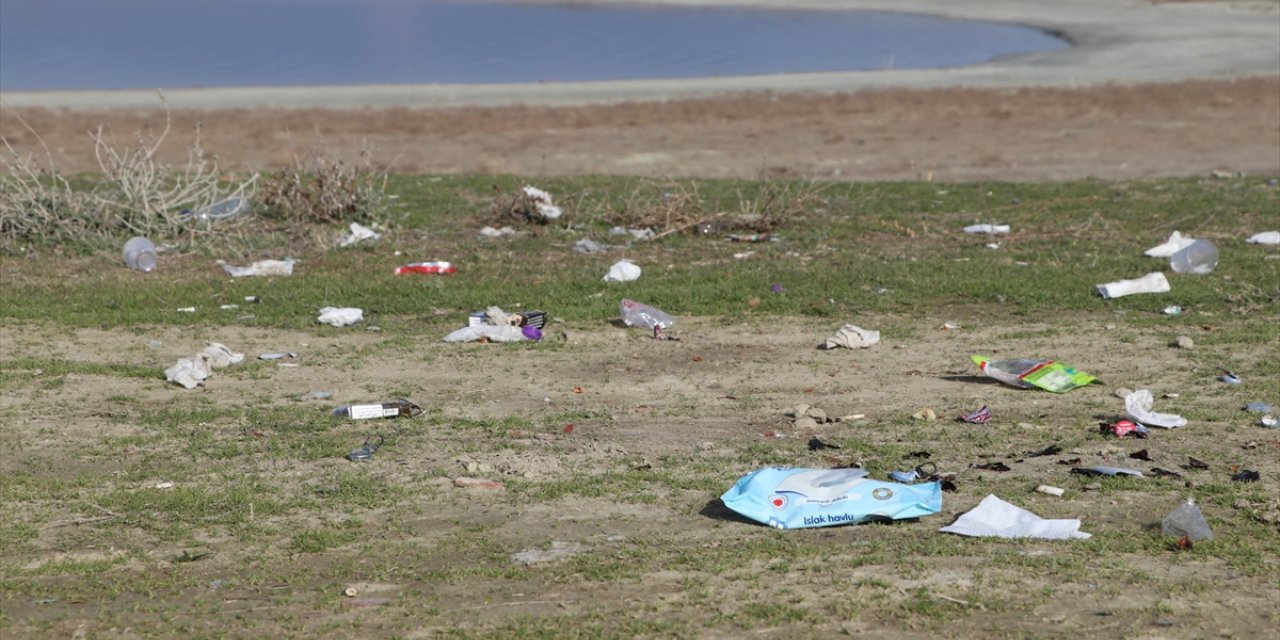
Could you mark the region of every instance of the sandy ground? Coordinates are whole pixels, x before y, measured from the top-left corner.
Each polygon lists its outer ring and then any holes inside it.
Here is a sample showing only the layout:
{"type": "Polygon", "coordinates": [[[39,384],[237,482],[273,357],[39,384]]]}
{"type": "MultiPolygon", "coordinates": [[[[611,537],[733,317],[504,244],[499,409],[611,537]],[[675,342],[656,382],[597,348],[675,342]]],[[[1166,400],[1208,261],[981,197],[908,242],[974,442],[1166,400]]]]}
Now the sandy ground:
{"type": "MultiPolygon", "coordinates": [[[[1077,45],[1068,51],[1019,57],[966,68],[652,82],[509,86],[349,87],[165,91],[175,127],[160,155],[169,162],[183,162],[196,124],[202,125],[204,147],[228,170],[270,170],[317,148],[347,157],[365,149],[375,163],[401,172],[542,175],[614,174],[677,177],[796,177],[853,180],[1023,180],[1202,175],[1217,171],[1280,175],[1280,2],[1154,3],[1107,0],[941,3],[936,0],[802,2],[806,6],[894,9],[1033,24],[1062,34],[1077,45]]],[[[63,92],[0,95],[5,107],[0,133],[17,151],[44,154],[37,131],[56,167],[67,172],[99,169],[88,132],[101,126],[116,146],[130,146],[163,130],[164,114],[155,92],[63,92]]]]}

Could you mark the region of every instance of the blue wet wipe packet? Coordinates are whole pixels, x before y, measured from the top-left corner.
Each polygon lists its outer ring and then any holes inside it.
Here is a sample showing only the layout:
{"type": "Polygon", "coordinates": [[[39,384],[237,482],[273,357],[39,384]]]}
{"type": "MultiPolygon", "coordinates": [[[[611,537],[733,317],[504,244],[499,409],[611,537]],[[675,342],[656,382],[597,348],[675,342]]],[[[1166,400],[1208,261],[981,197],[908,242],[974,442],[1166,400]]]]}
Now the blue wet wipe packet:
{"type": "Polygon", "coordinates": [[[867,521],[916,518],[940,512],[942,504],[941,484],[937,482],[908,485],[867,479],[864,469],[763,468],[745,475],[720,498],[728,508],[750,519],[782,529],[815,527],[862,523],[867,521]]]}

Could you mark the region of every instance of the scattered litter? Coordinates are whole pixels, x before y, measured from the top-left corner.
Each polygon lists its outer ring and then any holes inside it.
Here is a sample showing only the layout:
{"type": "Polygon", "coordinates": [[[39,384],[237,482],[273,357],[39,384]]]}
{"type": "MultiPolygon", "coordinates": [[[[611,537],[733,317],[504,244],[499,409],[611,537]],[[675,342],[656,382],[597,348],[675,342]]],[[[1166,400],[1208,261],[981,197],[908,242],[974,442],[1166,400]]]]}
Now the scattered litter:
{"type": "Polygon", "coordinates": [[[625,235],[629,235],[638,240],[648,240],[656,237],[655,232],[649,228],[642,228],[630,229],[619,226],[615,226],[609,230],[609,234],[614,236],[625,235]]]}
{"type": "Polygon", "coordinates": [[[1071,470],[1073,474],[1088,476],[1119,476],[1144,477],[1141,471],[1118,467],[1104,466],[1094,466],[1092,467],[1082,468],[1078,467],[1071,470]]]}
{"type": "Polygon", "coordinates": [[[1193,542],[1214,538],[1213,534],[1200,509],[1195,504],[1193,499],[1188,498],[1162,519],[1161,524],[1162,533],[1167,536],[1184,537],[1193,542]]]}
{"type": "Polygon", "coordinates": [[[404,417],[416,417],[424,411],[417,405],[403,398],[398,398],[392,401],[373,404],[342,405],[332,410],[331,415],[335,417],[349,418],[353,420],[404,417]]]}
{"type": "Polygon", "coordinates": [[[1206,470],[1210,468],[1210,465],[1194,457],[1188,456],[1188,463],[1183,467],[1190,469],[1197,469],[1206,470]]]}
{"type": "Polygon", "coordinates": [[[222,310],[234,310],[239,308],[239,305],[235,304],[224,304],[219,307],[222,310]]]}
{"type": "Polygon", "coordinates": [[[973,466],[977,469],[998,472],[1007,472],[1012,469],[1006,464],[1002,462],[997,461],[995,462],[989,462],[973,466]]]}
{"type": "Polygon", "coordinates": [[[1259,419],[1259,425],[1265,428],[1275,428],[1280,427],[1280,420],[1270,415],[1265,415],[1259,419]]]}
{"type": "Polygon", "coordinates": [[[382,235],[376,232],[372,229],[354,222],[349,225],[350,234],[339,237],[338,246],[342,247],[346,247],[368,240],[378,240],[382,235]]]}
{"type": "Polygon", "coordinates": [[[212,375],[212,370],[221,368],[244,361],[244,354],[233,352],[227,347],[221,343],[211,342],[205,349],[191,358],[182,358],[165,371],[167,381],[176,383],[186,388],[191,389],[203,384],[203,381],[212,375]]]}
{"type": "Polygon", "coordinates": [[[176,483],[169,481],[161,482],[154,484],[152,488],[164,490],[176,488],[176,483]]]}
{"type": "Polygon", "coordinates": [[[1147,438],[1150,432],[1145,426],[1128,420],[1120,420],[1115,423],[1109,425],[1104,423],[1101,427],[1101,432],[1105,434],[1109,432],[1118,437],[1132,436],[1138,438],[1147,438]]]}
{"type": "Polygon", "coordinates": [[[1184,426],[1188,423],[1184,417],[1174,414],[1157,413],[1152,411],[1154,399],[1151,392],[1145,389],[1141,389],[1133,392],[1125,398],[1125,415],[1139,424],[1167,428],[1175,428],[1184,426]]]}
{"type": "Polygon", "coordinates": [[[573,245],[572,250],[577,253],[590,254],[602,253],[608,251],[609,247],[591,240],[583,238],[573,245]]]}
{"type": "Polygon", "coordinates": [[[346,458],[353,462],[366,461],[371,459],[376,451],[385,442],[385,437],[378,433],[378,441],[375,443],[371,443],[370,439],[366,439],[361,447],[348,453],[346,458]]]}
{"type": "Polygon", "coordinates": [[[532,326],[486,325],[476,325],[460,328],[450,333],[442,339],[446,342],[479,342],[483,343],[500,342],[539,341],[542,337],[542,331],[537,327],[532,326]]]}
{"type": "Polygon", "coordinates": [[[1004,501],[993,495],[988,495],[976,507],[962,515],[951,525],[939,530],[942,532],[978,537],[1061,539],[1088,539],[1092,534],[1079,531],[1081,524],[1080,519],[1044,519],[1031,512],[1004,501]]]}
{"type": "Polygon", "coordinates": [[[559,218],[563,212],[561,208],[553,204],[551,195],[547,192],[535,187],[526,185],[522,190],[525,195],[533,202],[536,213],[545,221],[549,221],[559,218]]]}
{"type": "Polygon", "coordinates": [[[636,326],[654,331],[653,336],[655,340],[672,339],[664,336],[664,332],[676,323],[676,319],[668,314],[654,307],[628,299],[622,299],[620,303],[620,314],[623,321],[627,326],[636,326]]]}
{"type": "Polygon", "coordinates": [[[332,393],[325,391],[312,391],[299,397],[302,400],[311,400],[328,399],[332,397],[332,393]]]}
{"type": "Polygon", "coordinates": [[[984,405],[980,409],[965,415],[958,417],[958,420],[966,423],[981,424],[989,422],[993,416],[988,406],[984,405]]]}
{"type": "Polygon", "coordinates": [[[781,293],[784,291],[784,287],[780,284],[775,284],[771,285],[770,289],[772,293],[781,293]]]}
{"type": "Polygon", "coordinates": [[[1135,459],[1150,462],[1151,460],[1148,450],[1144,449],[1129,454],[1128,458],[1135,459]]]}
{"type": "Polygon", "coordinates": [[[339,327],[351,325],[363,321],[363,311],[359,308],[347,308],[325,307],[319,310],[318,322],[328,324],[335,327],[339,327]]]}
{"type": "Polygon", "coordinates": [[[842,447],[827,443],[816,437],[812,437],[807,444],[810,451],[816,451],[829,449],[838,450],[842,447]]]}
{"type": "Polygon", "coordinates": [[[949,331],[953,331],[961,329],[963,327],[960,324],[951,322],[945,322],[937,328],[949,331]]]}
{"type": "Polygon", "coordinates": [[[970,358],[988,376],[1008,385],[1020,388],[1038,388],[1057,393],[1063,393],[1089,384],[1095,381],[1095,377],[1069,366],[1050,360],[1019,359],[994,361],[986,357],[974,355],[970,358]]]}
{"type": "Polygon", "coordinates": [[[1244,410],[1251,413],[1258,413],[1269,414],[1274,412],[1274,408],[1271,404],[1264,402],[1250,402],[1245,405],[1244,410]]]}
{"type": "Polygon", "coordinates": [[[1252,244],[1258,244],[1271,245],[1280,244],[1280,231],[1269,231],[1255,234],[1247,239],[1246,242],[1252,244]]]}
{"type": "Polygon", "coordinates": [[[287,358],[296,358],[298,354],[291,352],[278,352],[274,353],[267,353],[259,355],[258,358],[262,360],[279,360],[287,358]]]}
{"type": "Polygon", "coordinates": [[[122,254],[123,261],[129,268],[147,273],[153,271],[156,266],[156,247],[148,238],[141,236],[130,238],[123,247],[122,254]]]}
{"type": "Polygon", "coordinates": [[[1024,454],[1028,457],[1043,457],[1061,454],[1062,450],[1061,446],[1054,444],[1037,451],[1029,451],[1024,454]]]}
{"type": "Polygon", "coordinates": [[[516,233],[513,227],[508,226],[504,226],[499,229],[491,226],[485,226],[480,230],[479,235],[483,237],[492,238],[500,238],[513,235],[516,233]]]}
{"type": "Polygon", "coordinates": [[[1048,485],[1039,485],[1034,489],[1038,492],[1058,497],[1063,496],[1065,492],[1064,489],[1048,485]]]}
{"type": "Polygon", "coordinates": [[[1239,482],[1255,482],[1260,480],[1260,472],[1249,470],[1241,470],[1231,476],[1231,480],[1239,482]]]}
{"type": "Polygon", "coordinates": [[[232,218],[249,212],[251,208],[249,200],[241,197],[231,197],[197,210],[185,210],[180,213],[187,220],[196,220],[208,222],[232,218]]]}
{"type": "Polygon", "coordinates": [[[480,478],[461,476],[453,480],[454,486],[459,488],[492,490],[504,490],[505,488],[502,483],[496,481],[480,478]]]}
{"type": "Polygon", "coordinates": [[[511,555],[512,561],[525,564],[531,564],[558,560],[585,550],[580,544],[557,541],[552,541],[547,550],[529,549],[511,555]]]}
{"type": "Polygon", "coordinates": [[[772,234],[730,234],[726,237],[732,242],[747,243],[755,243],[772,241],[776,239],[772,234]]]}
{"type": "Polygon", "coordinates": [[[1010,225],[978,224],[965,226],[963,232],[973,234],[1008,234],[1010,231],[1010,225]]]}
{"type": "Polygon", "coordinates": [[[760,434],[761,437],[768,439],[784,439],[789,437],[787,434],[779,432],[769,431],[771,432],[765,432],[760,434]]]}
{"type": "Polygon", "coordinates": [[[1181,306],[1176,305],[1172,305],[1163,309],[1162,311],[1163,315],[1172,316],[1180,315],[1183,310],[1181,306]]]}
{"type": "Polygon", "coordinates": [[[835,334],[828,338],[819,348],[826,350],[841,348],[856,349],[869,347],[880,342],[880,332],[867,330],[851,324],[844,324],[835,334]]]}
{"type": "Polygon", "coordinates": [[[1169,292],[1171,288],[1165,276],[1159,272],[1152,272],[1140,278],[1116,281],[1095,286],[1098,294],[1105,299],[1111,299],[1136,294],[1169,292]]]}
{"type": "Polygon", "coordinates": [[[1179,473],[1156,467],[1151,468],[1151,474],[1155,477],[1160,477],[1180,479],[1183,476],[1179,473]]]}
{"type": "Polygon", "coordinates": [[[454,274],[457,270],[456,266],[449,262],[445,261],[431,261],[427,262],[416,262],[394,268],[394,275],[417,274],[439,275],[454,274]]]}
{"type": "Polygon", "coordinates": [[[1233,384],[1237,385],[1242,383],[1242,379],[1237,375],[1232,372],[1225,369],[1218,369],[1223,372],[1223,375],[1218,378],[1219,381],[1229,384],[1233,384]]]}
{"type": "Polygon", "coordinates": [[[510,313],[504,312],[501,308],[494,306],[482,311],[477,311],[470,314],[468,318],[468,326],[480,326],[484,325],[503,326],[532,326],[540,329],[544,327],[547,319],[546,312],[538,310],[510,313]]]}
{"type": "Polygon", "coordinates": [[[1209,240],[1199,239],[1177,252],[1170,257],[1170,267],[1175,273],[1182,274],[1205,275],[1210,273],[1216,268],[1219,258],[1218,248],[1209,240]]]}
{"type": "Polygon", "coordinates": [[[613,264],[603,279],[606,282],[626,282],[633,281],[639,278],[641,274],[641,268],[638,266],[626,260],[622,260],[613,264]]]}
{"type": "Polygon", "coordinates": [[[929,421],[933,421],[937,419],[937,416],[935,411],[929,408],[924,408],[913,413],[912,418],[916,420],[929,421]]]}
{"type": "Polygon", "coordinates": [[[264,276],[290,276],[293,272],[293,266],[297,261],[291,258],[283,260],[267,260],[257,261],[245,267],[238,267],[220,260],[215,263],[221,265],[226,273],[233,277],[264,276]]]}
{"type": "Polygon", "coordinates": [[[184,307],[176,309],[176,311],[186,313],[194,313],[197,307],[191,306],[189,307],[184,307]]]}
{"type": "Polygon", "coordinates": [[[1170,257],[1181,250],[1192,244],[1195,240],[1191,238],[1183,237],[1179,231],[1172,232],[1167,241],[1144,252],[1146,256],[1158,258],[1166,258],[1170,257]]]}
{"type": "Polygon", "coordinates": [[[861,469],[813,469],[768,467],[746,474],[720,497],[726,507],[752,520],[781,529],[816,527],[859,523],[868,521],[918,518],[940,512],[942,500],[940,483],[908,485],[875,481],[866,478],[867,472],[861,469]]]}
{"type": "Polygon", "coordinates": [[[255,295],[244,296],[244,301],[251,303],[257,304],[261,302],[260,297],[255,295]]]}

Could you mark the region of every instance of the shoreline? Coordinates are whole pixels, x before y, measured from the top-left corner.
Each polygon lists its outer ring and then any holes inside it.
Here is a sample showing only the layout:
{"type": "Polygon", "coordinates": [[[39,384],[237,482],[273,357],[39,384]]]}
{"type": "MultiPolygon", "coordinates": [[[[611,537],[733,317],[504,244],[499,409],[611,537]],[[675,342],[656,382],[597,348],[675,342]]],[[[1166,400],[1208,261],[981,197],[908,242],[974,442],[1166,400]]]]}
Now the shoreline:
{"type": "MultiPolygon", "coordinates": [[[[175,89],[162,91],[169,109],[315,108],[341,109],[535,105],[540,106],[574,106],[683,100],[753,92],[796,93],[845,93],[871,89],[926,89],[1044,87],[1075,88],[1117,84],[1171,82],[1198,79],[1232,79],[1280,75],[1280,39],[1275,37],[1275,21],[1280,19],[1280,3],[1198,3],[1152,4],[1143,0],[975,0],[960,6],[941,0],[648,0],[646,4],[677,6],[729,6],[768,9],[870,10],[928,14],[954,19],[1015,24],[1040,29],[1066,39],[1073,47],[1054,51],[1011,56],[972,66],[936,69],[868,71],[657,80],[475,85],[368,85],[175,89]]],[[[0,92],[0,102],[5,108],[104,109],[159,109],[164,106],[154,89],[140,90],[0,92]]],[[[619,0],[590,0],[582,4],[635,4],[619,0]]]]}

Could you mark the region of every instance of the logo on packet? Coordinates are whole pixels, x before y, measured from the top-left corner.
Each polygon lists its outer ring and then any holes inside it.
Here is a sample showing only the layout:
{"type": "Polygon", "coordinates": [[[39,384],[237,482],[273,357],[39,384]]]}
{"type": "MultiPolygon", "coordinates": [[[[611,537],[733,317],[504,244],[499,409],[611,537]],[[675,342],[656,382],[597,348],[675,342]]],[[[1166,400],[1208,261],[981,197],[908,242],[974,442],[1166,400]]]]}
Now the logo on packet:
{"type": "Polygon", "coordinates": [[[771,497],[770,502],[776,509],[781,510],[785,508],[787,504],[787,498],[782,495],[776,495],[771,497]]]}
{"type": "Polygon", "coordinates": [[[891,489],[884,487],[873,489],[872,493],[872,497],[878,500],[888,500],[893,496],[893,492],[891,489]]]}

